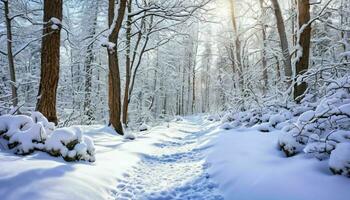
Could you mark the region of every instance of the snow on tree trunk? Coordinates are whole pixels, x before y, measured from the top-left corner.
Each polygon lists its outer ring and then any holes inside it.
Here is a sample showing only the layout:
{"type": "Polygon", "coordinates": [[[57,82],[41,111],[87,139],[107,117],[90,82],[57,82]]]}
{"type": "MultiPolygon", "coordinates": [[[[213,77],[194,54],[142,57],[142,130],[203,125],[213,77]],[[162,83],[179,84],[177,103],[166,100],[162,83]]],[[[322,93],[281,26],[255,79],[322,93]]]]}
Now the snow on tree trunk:
{"type": "Polygon", "coordinates": [[[37,110],[43,114],[50,122],[58,123],[58,120],[56,110],[56,95],[59,77],[60,44],[60,35],[62,15],[62,0],[44,0],[44,13],[43,22],[44,20],[43,33],[41,55],[41,76],[38,95],[37,110]]]}

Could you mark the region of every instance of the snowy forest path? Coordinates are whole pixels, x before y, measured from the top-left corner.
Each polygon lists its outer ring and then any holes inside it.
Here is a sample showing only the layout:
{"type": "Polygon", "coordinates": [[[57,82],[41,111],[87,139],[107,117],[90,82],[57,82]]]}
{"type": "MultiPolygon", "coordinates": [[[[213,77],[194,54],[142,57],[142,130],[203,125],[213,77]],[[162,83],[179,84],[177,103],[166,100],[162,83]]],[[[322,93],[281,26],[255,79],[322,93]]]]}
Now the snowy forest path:
{"type": "Polygon", "coordinates": [[[138,200],[147,200],[194,199],[219,200],[223,199],[218,190],[218,185],[213,182],[206,170],[209,166],[205,161],[204,152],[209,146],[204,144],[211,140],[210,127],[205,130],[201,130],[203,126],[202,120],[198,118],[192,117],[179,122],[173,122],[169,123],[170,129],[163,129],[168,136],[166,140],[153,144],[157,150],[150,154],[143,154],[140,163],[126,173],[123,174],[123,178],[118,181],[116,189],[113,193],[113,198],[117,200],[133,199],[138,200]]]}

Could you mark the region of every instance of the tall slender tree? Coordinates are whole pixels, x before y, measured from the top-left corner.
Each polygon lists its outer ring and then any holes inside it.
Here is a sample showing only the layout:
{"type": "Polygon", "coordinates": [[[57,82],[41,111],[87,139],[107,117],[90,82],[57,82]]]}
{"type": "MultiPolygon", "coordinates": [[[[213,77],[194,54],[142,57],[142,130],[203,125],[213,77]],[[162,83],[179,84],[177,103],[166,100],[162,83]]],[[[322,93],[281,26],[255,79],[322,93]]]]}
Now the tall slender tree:
{"type": "MultiPolygon", "coordinates": [[[[126,77],[124,91],[123,109],[122,118],[122,123],[126,125],[127,125],[128,114],[129,94],[130,83],[131,75],[131,60],[130,56],[131,48],[131,34],[132,16],[130,15],[127,16],[126,29],[126,44],[125,67],[126,77]]],[[[129,14],[131,14],[132,10],[132,0],[129,0],[127,6],[128,15],[129,14]]]]}
{"type": "Polygon", "coordinates": [[[230,4],[231,22],[232,20],[233,29],[235,37],[235,41],[236,63],[237,69],[239,86],[241,90],[242,94],[240,95],[243,95],[244,87],[244,83],[243,70],[241,54],[241,42],[240,37],[238,32],[238,28],[236,18],[236,13],[235,9],[236,5],[236,0],[229,0],[230,4]]]}
{"type": "Polygon", "coordinates": [[[43,34],[41,52],[41,76],[38,95],[37,110],[47,117],[48,120],[57,124],[58,120],[56,110],[56,93],[58,84],[59,76],[60,45],[60,35],[62,15],[62,0],[44,0],[44,15],[43,19],[44,23],[43,30],[43,34]]]}
{"type": "Polygon", "coordinates": [[[11,22],[9,5],[9,1],[5,0],[0,0],[2,1],[4,5],[5,19],[7,35],[7,55],[9,68],[11,84],[12,99],[12,103],[13,107],[16,107],[18,104],[18,99],[16,83],[16,75],[15,70],[14,57],[12,47],[12,41],[13,43],[12,34],[12,27],[11,22]]]}
{"type": "MultiPolygon", "coordinates": [[[[87,118],[87,120],[86,124],[90,124],[94,119],[94,113],[92,107],[92,99],[91,95],[92,91],[92,75],[93,67],[95,60],[94,43],[90,43],[87,48],[86,53],[86,55],[84,64],[85,70],[85,84],[84,105],[84,114],[87,118]]],[[[90,10],[91,17],[92,23],[88,30],[89,37],[93,37],[96,33],[97,26],[99,2],[97,1],[92,1],[88,3],[91,4],[87,7],[92,10],[90,10]]]]}
{"type": "Polygon", "coordinates": [[[282,13],[278,0],[271,0],[273,7],[276,20],[277,24],[278,34],[279,32],[280,43],[282,51],[283,56],[284,68],[285,75],[288,82],[290,82],[290,81],[292,77],[292,69],[291,58],[288,41],[284,23],[284,21],[282,13]]]}
{"type": "Polygon", "coordinates": [[[110,33],[108,39],[107,49],[108,53],[109,80],[109,95],[108,99],[109,103],[109,122],[113,127],[119,134],[123,135],[123,130],[121,122],[121,86],[119,66],[118,51],[118,40],[119,34],[125,14],[126,5],[128,0],[120,0],[117,7],[118,11],[116,13],[115,9],[116,1],[114,0],[109,0],[108,15],[108,22],[110,29],[110,33]]]}
{"type": "Polygon", "coordinates": [[[268,87],[268,75],[267,68],[266,51],[266,46],[267,38],[266,34],[265,21],[264,22],[265,16],[265,12],[266,10],[264,6],[264,0],[259,0],[259,2],[261,10],[261,22],[262,40],[262,44],[263,42],[262,49],[262,59],[263,83],[264,83],[263,88],[263,94],[265,95],[267,91],[268,87]]]}

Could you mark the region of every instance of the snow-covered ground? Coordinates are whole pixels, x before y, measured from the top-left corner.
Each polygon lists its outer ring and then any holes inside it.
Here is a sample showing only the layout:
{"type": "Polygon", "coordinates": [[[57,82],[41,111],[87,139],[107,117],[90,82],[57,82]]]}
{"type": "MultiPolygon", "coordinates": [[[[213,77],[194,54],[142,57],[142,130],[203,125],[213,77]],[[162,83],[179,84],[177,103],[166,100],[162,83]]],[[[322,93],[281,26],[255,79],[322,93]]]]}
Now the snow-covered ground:
{"type": "Polygon", "coordinates": [[[114,199],[118,200],[127,199],[155,199],[159,200],[178,199],[201,199],[276,200],[309,200],[313,199],[324,200],[347,200],[350,195],[350,179],[340,176],[333,176],[328,168],[326,161],[319,161],[301,154],[291,158],[285,158],[282,153],[278,151],[276,145],[279,132],[263,133],[254,129],[240,128],[229,130],[223,130],[218,127],[218,123],[206,122],[199,116],[184,118],[183,121],[172,122],[138,133],[136,140],[126,140],[116,135],[109,129],[101,126],[81,127],[84,133],[92,137],[96,148],[96,162],[92,163],[85,162],[69,163],[60,158],[54,158],[45,153],[38,152],[28,156],[17,156],[0,150],[0,198],[6,200],[33,199],[37,200],[46,199],[64,200],[83,199],[114,199]]]}
{"type": "Polygon", "coordinates": [[[276,131],[267,133],[260,132],[252,128],[240,128],[226,131],[214,130],[220,132],[219,136],[210,143],[215,147],[209,153],[207,161],[211,167],[209,169],[209,173],[215,181],[219,183],[219,188],[225,199],[254,200],[327,200],[346,200],[350,198],[350,179],[343,176],[334,176],[329,169],[328,160],[320,161],[313,157],[309,157],[305,154],[300,154],[294,157],[286,158],[282,152],[278,150],[276,142],[280,131],[276,131]]]}

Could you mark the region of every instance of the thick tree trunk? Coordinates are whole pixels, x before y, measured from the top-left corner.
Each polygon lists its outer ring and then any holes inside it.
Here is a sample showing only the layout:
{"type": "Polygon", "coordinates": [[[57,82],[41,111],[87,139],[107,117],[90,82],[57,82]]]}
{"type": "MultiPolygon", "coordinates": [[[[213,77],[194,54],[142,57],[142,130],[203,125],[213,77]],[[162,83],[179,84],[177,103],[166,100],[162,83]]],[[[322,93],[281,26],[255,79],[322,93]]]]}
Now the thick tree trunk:
{"type": "Polygon", "coordinates": [[[118,7],[118,12],[115,11],[115,0],[109,0],[108,17],[108,23],[110,28],[113,28],[110,34],[108,39],[110,43],[115,45],[111,45],[113,46],[108,45],[108,54],[109,76],[109,111],[110,123],[117,132],[122,135],[124,134],[121,122],[121,91],[120,78],[118,54],[118,50],[117,48],[119,32],[121,28],[124,17],[126,5],[127,0],[120,0],[118,7]],[[118,16],[113,16],[117,13],[118,13],[118,16]]]}
{"type": "MultiPolygon", "coordinates": [[[[126,76],[124,92],[123,107],[122,119],[122,123],[126,126],[127,126],[128,118],[129,95],[130,82],[131,76],[131,61],[130,57],[131,39],[131,33],[132,17],[130,16],[127,17],[126,32],[126,66],[125,64],[126,72],[126,76]]],[[[129,14],[130,13],[132,12],[132,0],[129,0],[127,8],[129,14]]]]}
{"type": "MultiPolygon", "coordinates": [[[[296,44],[301,46],[302,50],[302,54],[301,58],[297,61],[296,66],[296,75],[300,75],[304,74],[307,70],[309,66],[309,55],[310,49],[311,29],[311,25],[307,25],[307,26],[302,32],[300,35],[299,44],[296,44]]],[[[298,19],[299,25],[299,29],[303,27],[303,25],[308,23],[310,20],[310,7],[309,0],[298,0],[298,10],[299,14],[298,19]]],[[[303,95],[307,88],[307,83],[303,82],[298,85],[294,85],[294,99],[298,102],[300,102],[301,98],[302,94],[303,95]]]]}
{"type": "Polygon", "coordinates": [[[275,18],[276,16],[277,27],[280,39],[280,43],[282,51],[283,57],[284,66],[284,70],[287,81],[288,82],[290,82],[292,75],[292,70],[291,57],[289,49],[289,45],[288,42],[285,28],[284,21],[279,3],[278,4],[278,0],[271,0],[274,10],[275,18]]]}
{"type": "Polygon", "coordinates": [[[57,124],[58,122],[56,111],[56,96],[57,88],[59,77],[59,70],[60,48],[60,34],[61,24],[56,24],[57,19],[61,21],[62,19],[62,0],[44,0],[44,16],[43,20],[44,22],[42,43],[41,54],[41,78],[39,88],[38,100],[37,105],[37,110],[41,112],[48,120],[57,124]]]}
{"type": "Polygon", "coordinates": [[[265,15],[264,0],[259,0],[262,16],[261,18],[262,22],[261,21],[262,35],[262,41],[263,43],[262,48],[263,46],[262,52],[262,56],[263,80],[264,85],[263,86],[263,93],[265,96],[268,88],[268,73],[267,68],[266,51],[266,39],[267,39],[266,35],[265,22],[264,23],[265,15]]]}
{"type": "Polygon", "coordinates": [[[12,50],[12,30],[9,7],[9,2],[7,1],[3,1],[4,4],[5,18],[7,33],[7,55],[9,67],[10,77],[11,82],[12,102],[13,107],[16,107],[18,104],[18,99],[16,83],[16,75],[15,71],[14,58],[12,50]]]}

